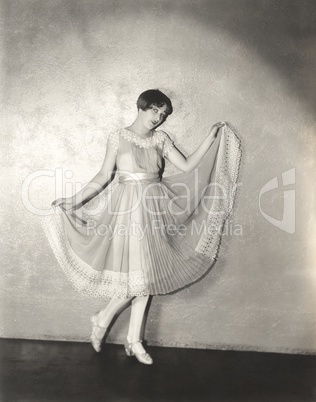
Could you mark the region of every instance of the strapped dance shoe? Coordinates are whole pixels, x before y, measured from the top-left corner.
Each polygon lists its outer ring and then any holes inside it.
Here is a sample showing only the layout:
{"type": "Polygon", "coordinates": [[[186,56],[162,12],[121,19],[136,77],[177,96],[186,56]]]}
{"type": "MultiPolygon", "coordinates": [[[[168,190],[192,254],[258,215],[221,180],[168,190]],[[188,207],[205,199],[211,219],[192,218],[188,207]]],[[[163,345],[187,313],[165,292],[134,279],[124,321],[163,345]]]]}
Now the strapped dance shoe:
{"type": "Polygon", "coordinates": [[[131,343],[126,340],[124,344],[125,349],[127,356],[132,357],[130,356],[135,356],[138,361],[143,364],[149,365],[153,364],[153,360],[150,355],[146,352],[143,353],[135,352],[134,353],[133,346],[138,343],[142,343],[142,341],[141,340],[131,343]]]}
{"type": "Polygon", "coordinates": [[[100,311],[92,316],[90,320],[92,325],[92,332],[90,338],[91,343],[93,347],[96,352],[100,352],[101,350],[101,346],[102,340],[107,329],[107,327],[103,327],[97,324],[100,311]],[[99,338],[95,335],[95,331],[96,329],[100,329],[104,331],[102,336],[103,337],[99,338]]]}

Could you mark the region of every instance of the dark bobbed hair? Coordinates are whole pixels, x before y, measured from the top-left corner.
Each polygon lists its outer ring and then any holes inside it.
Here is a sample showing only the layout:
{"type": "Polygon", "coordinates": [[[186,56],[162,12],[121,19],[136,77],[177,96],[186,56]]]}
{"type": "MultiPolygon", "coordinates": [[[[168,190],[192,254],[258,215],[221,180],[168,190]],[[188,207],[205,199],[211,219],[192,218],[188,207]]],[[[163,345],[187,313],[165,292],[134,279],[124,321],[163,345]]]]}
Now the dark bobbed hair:
{"type": "Polygon", "coordinates": [[[153,106],[162,107],[166,104],[166,111],[167,115],[171,115],[173,111],[173,109],[171,101],[164,93],[157,89],[149,89],[151,90],[147,90],[140,94],[137,101],[137,108],[142,110],[145,111],[149,109],[153,106]]]}

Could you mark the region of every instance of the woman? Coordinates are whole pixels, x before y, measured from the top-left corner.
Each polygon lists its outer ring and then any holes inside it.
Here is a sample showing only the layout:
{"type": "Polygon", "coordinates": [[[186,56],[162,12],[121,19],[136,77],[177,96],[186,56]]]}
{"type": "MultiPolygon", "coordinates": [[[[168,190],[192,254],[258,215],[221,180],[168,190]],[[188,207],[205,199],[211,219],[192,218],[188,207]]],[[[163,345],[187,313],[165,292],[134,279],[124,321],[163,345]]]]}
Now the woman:
{"type": "Polygon", "coordinates": [[[77,290],[94,296],[111,298],[105,309],[92,316],[92,333],[90,338],[95,351],[100,352],[102,339],[115,315],[131,302],[131,318],[125,345],[127,356],[135,356],[142,364],[152,364],[153,360],[142,345],[141,331],[145,309],[150,295],[166,294],[195,282],[208,271],[217,254],[223,225],[232,207],[235,194],[240,156],[239,140],[224,122],[215,124],[196,150],[188,157],[183,156],[166,133],[158,129],[173,111],[171,100],[159,90],[147,90],[140,95],[137,101],[138,116],[131,125],[110,134],[107,144],[105,158],[101,169],[91,181],[73,197],[58,199],[52,203],[52,207],[60,207],[57,214],[44,219],[44,228],[58,261],[77,290]],[[99,215],[83,220],[74,212],[106,188],[111,190],[106,195],[106,204],[99,215]],[[165,158],[184,173],[162,178],[165,158]],[[113,179],[114,173],[118,179],[114,185],[113,179]]]}

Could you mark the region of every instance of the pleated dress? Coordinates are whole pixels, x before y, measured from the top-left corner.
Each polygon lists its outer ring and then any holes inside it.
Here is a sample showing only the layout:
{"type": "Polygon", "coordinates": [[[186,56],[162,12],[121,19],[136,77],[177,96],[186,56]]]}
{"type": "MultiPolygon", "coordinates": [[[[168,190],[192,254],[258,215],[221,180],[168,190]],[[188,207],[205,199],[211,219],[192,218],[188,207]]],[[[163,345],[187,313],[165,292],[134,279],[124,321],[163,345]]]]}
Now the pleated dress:
{"type": "Polygon", "coordinates": [[[96,207],[88,209],[84,207],[70,213],[58,206],[52,208],[52,213],[42,219],[42,225],[59,264],[73,285],[79,292],[97,297],[112,298],[125,298],[133,296],[158,295],[166,294],[190,285],[205,275],[217,258],[224,224],[232,209],[236,193],[241,154],[240,141],[230,127],[227,125],[220,129],[215,140],[194,170],[163,177],[164,160],[175,145],[169,135],[163,131],[155,130],[150,138],[143,138],[125,128],[112,132],[107,141],[107,147],[113,147],[116,153],[116,164],[115,177],[101,194],[97,196],[101,200],[96,207]]]}

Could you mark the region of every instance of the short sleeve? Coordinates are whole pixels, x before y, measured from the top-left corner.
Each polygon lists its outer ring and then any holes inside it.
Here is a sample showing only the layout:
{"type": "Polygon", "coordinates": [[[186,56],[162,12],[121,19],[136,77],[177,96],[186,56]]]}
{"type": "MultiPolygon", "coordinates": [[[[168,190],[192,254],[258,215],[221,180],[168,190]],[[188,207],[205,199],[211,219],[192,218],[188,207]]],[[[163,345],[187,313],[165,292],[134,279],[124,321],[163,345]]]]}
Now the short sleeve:
{"type": "Polygon", "coordinates": [[[113,148],[115,152],[115,154],[117,154],[119,146],[119,132],[117,131],[113,132],[111,132],[108,138],[107,145],[113,148]]]}
{"type": "Polygon", "coordinates": [[[174,147],[174,142],[169,136],[167,133],[163,132],[163,140],[162,155],[165,159],[168,154],[174,147]]]}

